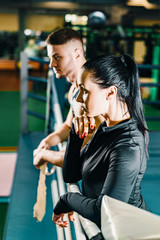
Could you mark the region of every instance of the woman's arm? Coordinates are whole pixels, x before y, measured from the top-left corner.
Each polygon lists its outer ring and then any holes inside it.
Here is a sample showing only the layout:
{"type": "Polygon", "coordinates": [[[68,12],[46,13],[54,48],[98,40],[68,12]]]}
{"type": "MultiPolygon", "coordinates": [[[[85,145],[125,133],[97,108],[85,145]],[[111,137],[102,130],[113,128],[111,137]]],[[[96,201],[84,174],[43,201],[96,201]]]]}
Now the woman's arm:
{"type": "Polygon", "coordinates": [[[127,147],[122,147],[112,152],[110,158],[110,163],[109,170],[106,177],[103,187],[98,199],[92,199],[78,193],[69,193],[62,195],[60,199],[54,209],[54,212],[56,215],[73,211],[77,212],[84,217],[89,219],[94,222],[100,227],[100,217],[101,201],[103,196],[106,195],[125,202],[128,202],[130,196],[137,178],[140,166],[140,157],[139,146],[134,146],[133,148],[127,147]]]}
{"type": "MultiPolygon", "coordinates": [[[[96,199],[89,198],[79,193],[74,193],[70,192],[61,196],[54,209],[54,214],[59,215],[61,215],[61,213],[66,213],[74,211],[78,213],[84,217],[94,222],[99,226],[100,226],[100,205],[98,200],[96,199]]],[[[101,198],[103,197],[101,197],[99,199],[101,204],[101,198]]]]}
{"type": "Polygon", "coordinates": [[[70,136],[69,136],[65,154],[64,158],[63,167],[63,177],[65,182],[70,183],[79,181],[81,178],[81,166],[80,153],[81,147],[83,143],[83,139],[80,138],[75,132],[74,125],[72,125],[72,128],[70,132],[70,136]]]}

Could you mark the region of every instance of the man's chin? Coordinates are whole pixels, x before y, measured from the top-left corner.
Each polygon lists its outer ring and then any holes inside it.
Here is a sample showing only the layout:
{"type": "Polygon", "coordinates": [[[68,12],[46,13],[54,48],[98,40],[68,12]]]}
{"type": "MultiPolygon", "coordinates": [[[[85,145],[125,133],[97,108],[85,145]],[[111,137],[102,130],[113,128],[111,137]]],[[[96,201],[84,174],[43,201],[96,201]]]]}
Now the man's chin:
{"type": "Polygon", "coordinates": [[[57,79],[58,77],[58,79],[61,78],[65,78],[65,76],[58,73],[55,73],[57,79]]]}

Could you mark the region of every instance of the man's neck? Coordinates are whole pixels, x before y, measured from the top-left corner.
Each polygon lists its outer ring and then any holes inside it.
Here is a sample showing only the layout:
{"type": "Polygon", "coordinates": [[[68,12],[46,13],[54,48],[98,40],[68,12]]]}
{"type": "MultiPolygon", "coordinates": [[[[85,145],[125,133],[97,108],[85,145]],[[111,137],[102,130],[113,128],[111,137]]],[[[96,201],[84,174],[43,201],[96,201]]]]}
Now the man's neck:
{"type": "Polygon", "coordinates": [[[78,65],[77,63],[77,66],[71,74],[67,77],[70,83],[71,81],[72,85],[75,85],[73,86],[77,87],[77,80],[79,72],[81,68],[86,61],[86,60],[84,57],[78,65]]]}

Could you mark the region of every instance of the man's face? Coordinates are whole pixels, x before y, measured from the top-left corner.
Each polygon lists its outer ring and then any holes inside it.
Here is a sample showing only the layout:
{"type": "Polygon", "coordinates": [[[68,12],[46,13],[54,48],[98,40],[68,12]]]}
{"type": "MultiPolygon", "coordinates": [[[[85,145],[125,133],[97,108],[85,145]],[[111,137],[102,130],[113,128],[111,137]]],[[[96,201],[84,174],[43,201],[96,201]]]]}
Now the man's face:
{"type": "Polygon", "coordinates": [[[70,81],[69,76],[71,76],[74,70],[75,59],[74,54],[74,48],[71,47],[71,44],[65,43],[67,44],[57,45],[47,45],[47,48],[48,56],[50,60],[50,67],[53,68],[57,78],[59,78],[68,77],[68,81],[69,79],[70,81]]]}

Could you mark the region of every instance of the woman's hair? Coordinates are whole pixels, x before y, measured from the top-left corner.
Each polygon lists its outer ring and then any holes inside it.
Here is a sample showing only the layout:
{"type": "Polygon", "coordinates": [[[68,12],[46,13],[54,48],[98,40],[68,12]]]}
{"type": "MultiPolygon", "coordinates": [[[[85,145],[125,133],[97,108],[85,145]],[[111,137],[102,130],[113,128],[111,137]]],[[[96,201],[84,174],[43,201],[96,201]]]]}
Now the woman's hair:
{"type": "Polygon", "coordinates": [[[137,66],[135,62],[131,56],[127,54],[124,54],[119,57],[111,55],[109,56],[104,56],[98,57],[92,60],[87,61],[83,66],[83,69],[87,71],[92,73],[93,77],[92,81],[93,81],[97,84],[102,88],[107,88],[113,85],[117,87],[117,92],[119,100],[126,103],[131,117],[135,117],[139,129],[145,137],[146,151],[147,153],[148,141],[148,136],[147,127],[144,115],[142,102],[141,98],[140,85],[138,70],[137,66]]]}

